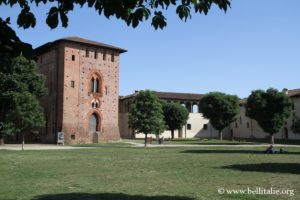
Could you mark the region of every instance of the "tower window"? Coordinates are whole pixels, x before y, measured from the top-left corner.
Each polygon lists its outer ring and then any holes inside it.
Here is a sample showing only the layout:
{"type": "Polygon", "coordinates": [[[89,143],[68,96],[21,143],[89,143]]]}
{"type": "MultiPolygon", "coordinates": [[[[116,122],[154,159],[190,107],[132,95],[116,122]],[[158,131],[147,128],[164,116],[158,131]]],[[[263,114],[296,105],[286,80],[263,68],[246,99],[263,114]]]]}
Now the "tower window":
{"type": "Polygon", "coordinates": [[[75,61],[75,55],[72,55],[72,61],[75,61]]]}
{"type": "Polygon", "coordinates": [[[71,81],[71,87],[74,88],[75,86],[75,81],[71,81]]]}
{"type": "Polygon", "coordinates": [[[85,55],[86,53],[85,57],[89,57],[89,49],[87,47],[86,51],[85,55]]]}
{"type": "Polygon", "coordinates": [[[208,124],[204,124],[203,127],[204,130],[207,130],[208,128],[208,124]]]}
{"type": "Polygon", "coordinates": [[[94,59],[98,59],[98,54],[97,50],[95,50],[94,55],[94,59]]]}
{"type": "Polygon", "coordinates": [[[106,58],[106,52],[104,50],[103,55],[103,59],[105,62],[106,58]]]}
{"type": "Polygon", "coordinates": [[[112,52],[111,57],[111,61],[114,62],[114,54],[112,52]]]}

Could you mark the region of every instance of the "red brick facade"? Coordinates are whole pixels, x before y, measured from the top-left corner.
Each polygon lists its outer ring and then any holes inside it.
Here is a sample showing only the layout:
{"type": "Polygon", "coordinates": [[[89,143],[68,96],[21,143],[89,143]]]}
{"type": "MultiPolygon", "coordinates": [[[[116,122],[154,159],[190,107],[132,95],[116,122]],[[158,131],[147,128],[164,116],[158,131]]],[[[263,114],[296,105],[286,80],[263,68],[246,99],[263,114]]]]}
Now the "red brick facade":
{"type": "Polygon", "coordinates": [[[119,85],[119,55],[126,51],[119,48],[79,38],[66,38],[43,45],[35,50],[38,58],[39,71],[46,75],[47,80],[46,84],[49,90],[49,95],[41,100],[45,113],[47,123],[45,129],[41,135],[41,141],[55,143],[57,132],[63,131],[65,135],[65,143],[69,144],[82,143],[91,143],[108,141],[120,139],[118,124],[118,107],[119,85]]]}

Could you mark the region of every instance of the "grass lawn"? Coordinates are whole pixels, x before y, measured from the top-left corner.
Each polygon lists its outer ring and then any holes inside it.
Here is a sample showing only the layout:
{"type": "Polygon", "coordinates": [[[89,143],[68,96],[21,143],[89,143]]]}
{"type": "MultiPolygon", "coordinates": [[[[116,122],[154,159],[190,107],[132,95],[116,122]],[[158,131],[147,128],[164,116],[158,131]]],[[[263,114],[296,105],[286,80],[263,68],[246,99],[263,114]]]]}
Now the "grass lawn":
{"type": "MultiPolygon", "coordinates": [[[[165,138],[165,144],[170,144],[187,145],[191,144],[192,145],[238,145],[248,144],[246,145],[257,144],[270,144],[270,140],[268,139],[248,139],[246,138],[233,140],[223,139],[222,141],[218,139],[213,139],[209,138],[209,139],[204,138],[200,139],[196,138],[188,139],[176,139],[170,140],[169,138],[165,138]]],[[[296,145],[300,145],[300,140],[293,140],[275,139],[275,144],[283,144],[296,145]]],[[[139,143],[144,143],[144,139],[123,139],[122,141],[132,142],[139,143]]],[[[155,139],[153,139],[153,144],[157,143],[155,139]]]]}
{"type": "Polygon", "coordinates": [[[288,154],[280,154],[268,155],[261,153],[263,149],[259,148],[220,148],[205,147],[163,148],[132,148],[124,146],[114,146],[105,148],[66,150],[32,151],[0,151],[0,200],[7,200],[23,199],[30,200],[116,200],[120,199],[133,200],[194,200],[243,199],[247,200],[264,199],[269,200],[300,199],[300,148],[285,148],[288,154]],[[253,190],[257,187],[268,189],[272,187],[279,190],[287,189],[294,190],[294,196],[286,195],[278,195],[218,194],[218,189],[223,188],[228,190],[233,189],[246,189],[249,187],[253,190]]]}

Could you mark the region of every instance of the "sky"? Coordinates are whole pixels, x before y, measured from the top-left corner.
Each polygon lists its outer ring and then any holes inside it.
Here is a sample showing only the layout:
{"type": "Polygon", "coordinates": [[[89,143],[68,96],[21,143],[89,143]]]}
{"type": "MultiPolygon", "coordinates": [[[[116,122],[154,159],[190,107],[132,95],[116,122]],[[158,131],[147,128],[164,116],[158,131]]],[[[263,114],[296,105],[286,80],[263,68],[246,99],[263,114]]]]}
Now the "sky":
{"type": "Polygon", "coordinates": [[[0,6],[0,18],[11,17],[11,25],[15,30],[20,39],[37,47],[50,41],[69,36],[76,36],[117,46],[129,50],[120,57],[120,95],[127,95],[139,90],[149,89],[158,91],[171,92],[199,93],[203,94],[214,91],[218,91],[237,95],[242,98],[247,97],[254,89],[266,89],[272,87],[280,90],[284,88],[293,89],[300,88],[300,14],[299,10],[300,0],[256,0],[248,1],[232,0],[230,9],[225,13],[214,6],[208,15],[192,14],[192,18],[186,22],[181,21],[175,13],[174,9],[170,9],[166,14],[168,26],[162,30],[155,30],[149,21],[143,23],[137,28],[128,27],[125,23],[114,18],[108,19],[97,14],[92,8],[75,8],[69,15],[69,25],[66,29],[60,26],[52,31],[45,23],[49,6],[34,7],[33,11],[37,19],[37,27],[24,30],[16,25],[17,16],[20,10],[17,6],[13,7],[0,6]]]}

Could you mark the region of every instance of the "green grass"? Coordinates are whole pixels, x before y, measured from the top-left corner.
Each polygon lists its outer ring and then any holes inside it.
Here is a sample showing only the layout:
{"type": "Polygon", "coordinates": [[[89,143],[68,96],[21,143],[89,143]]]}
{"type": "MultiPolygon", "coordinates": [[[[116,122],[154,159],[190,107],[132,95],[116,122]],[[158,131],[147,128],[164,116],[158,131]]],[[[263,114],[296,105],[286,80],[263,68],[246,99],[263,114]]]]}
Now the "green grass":
{"type": "Polygon", "coordinates": [[[116,200],[120,199],[133,200],[195,200],[244,199],[249,200],[264,199],[262,200],[300,199],[300,148],[285,148],[288,154],[281,154],[267,155],[262,153],[263,148],[220,148],[204,147],[164,148],[133,148],[122,146],[102,148],[70,150],[26,151],[0,151],[0,200],[7,200],[100,200],[116,200]],[[217,188],[234,189],[245,189],[248,187],[252,188],[259,187],[268,188],[273,187],[279,189],[291,189],[295,190],[295,196],[283,195],[255,195],[227,194],[221,195],[217,193],[217,188]]]}
{"type": "MultiPolygon", "coordinates": [[[[253,145],[262,144],[269,144],[271,140],[267,139],[237,139],[233,140],[223,139],[222,141],[218,139],[204,138],[198,139],[200,138],[182,139],[176,139],[170,140],[169,138],[165,138],[165,144],[189,145],[244,145],[244,144],[248,145],[255,144],[253,145]]],[[[296,145],[300,145],[300,140],[293,140],[275,139],[275,144],[283,144],[296,145]]],[[[123,141],[139,143],[143,143],[145,139],[129,139],[125,140],[121,140],[123,141]]],[[[157,144],[156,140],[154,138],[153,140],[153,144],[157,144]]]]}

